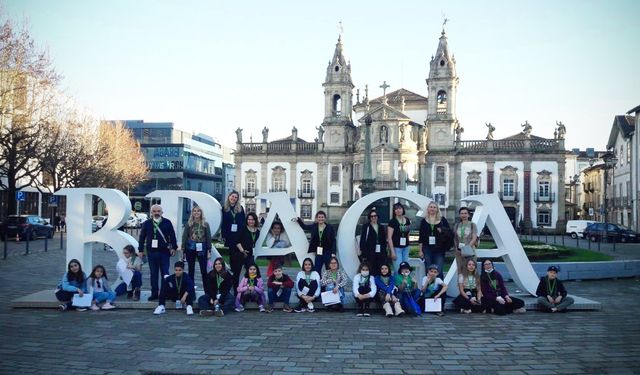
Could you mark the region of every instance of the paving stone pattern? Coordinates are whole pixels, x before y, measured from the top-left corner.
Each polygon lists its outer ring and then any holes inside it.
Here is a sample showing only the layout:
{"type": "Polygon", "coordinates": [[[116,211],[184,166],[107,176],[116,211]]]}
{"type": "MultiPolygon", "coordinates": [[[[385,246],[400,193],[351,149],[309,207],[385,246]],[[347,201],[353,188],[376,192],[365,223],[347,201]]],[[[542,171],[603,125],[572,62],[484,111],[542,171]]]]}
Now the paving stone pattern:
{"type": "MultiPolygon", "coordinates": [[[[136,310],[61,313],[50,309],[10,309],[6,303],[0,307],[0,374],[145,374],[270,374],[525,374],[640,373],[640,325],[637,320],[640,309],[640,300],[631,297],[640,295],[640,282],[638,278],[566,283],[570,292],[603,302],[603,309],[599,311],[552,314],[537,312],[501,317],[490,315],[462,315],[450,312],[444,317],[395,318],[389,319],[378,315],[368,318],[357,318],[352,311],[340,314],[324,312],[300,314],[261,314],[256,311],[229,314],[223,318],[187,317],[184,312],[169,310],[164,316],[154,317],[150,311],[136,310]]],[[[26,256],[14,256],[0,262],[0,292],[6,301],[47,288],[53,290],[65,266],[64,254],[60,249],[26,256]]],[[[115,262],[115,253],[95,251],[94,261],[109,264],[115,262]]],[[[144,283],[149,284],[146,268],[144,283]]]]}

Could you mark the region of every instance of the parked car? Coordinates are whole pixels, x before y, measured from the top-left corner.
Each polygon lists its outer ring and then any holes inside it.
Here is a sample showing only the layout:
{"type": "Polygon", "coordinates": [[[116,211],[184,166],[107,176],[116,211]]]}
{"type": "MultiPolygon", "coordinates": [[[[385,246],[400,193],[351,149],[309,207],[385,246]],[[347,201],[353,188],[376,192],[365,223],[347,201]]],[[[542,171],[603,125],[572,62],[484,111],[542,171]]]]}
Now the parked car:
{"type": "Polygon", "coordinates": [[[138,228],[140,225],[140,221],[138,217],[133,214],[129,216],[125,224],[125,227],[128,228],[138,228]]]}
{"type": "Polygon", "coordinates": [[[138,218],[140,227],[146,220],[148,220],[148,215],[144,213],[135,213],[134,215],[138,218]]]}
{"type": "Polygon", "coordinates": [[[611,223],[593,223],[585,228],[584,233],[584,238],[588,238],[590,241],[595,242],[600,241],[605,234],[605,224],[606,226],[606,237],[609,242],[638,242],[638,234],[635,232],[620,225],[611,223]]]}
{"type": "Polygon", "coordinates": [[[97,216],[93,216],[92,221],[92,229],[94,232],[102,228],[103,223],[107,216],[95,215],[97,216]]]}
{"type": "Polygon", "coordinates": [[[596,222],[589,220],[568,220],[566,227],[566,234],[571,236],[571,238],[575,239],[579,237],[583,237],[583,233],[585,228],[589,225],[596,222]]]}
{"type": "Polygon", "coordinates": [[[2,226],[2,237],[3,239],[15,237],[19,234],[21,239],[26,239],[33,240],[39,237],[53,238],[55,231],[54,227],[46,220],[36,215],[9,215],[2,226]]]}

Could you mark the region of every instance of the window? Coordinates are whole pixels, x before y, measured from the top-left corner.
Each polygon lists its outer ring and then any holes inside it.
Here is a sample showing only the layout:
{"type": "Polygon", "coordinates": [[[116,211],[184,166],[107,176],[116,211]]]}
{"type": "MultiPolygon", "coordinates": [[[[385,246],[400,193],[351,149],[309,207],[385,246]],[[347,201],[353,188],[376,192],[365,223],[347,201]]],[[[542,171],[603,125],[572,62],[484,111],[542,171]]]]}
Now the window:
{"type": "Polygon", "coordinates": [[[330,203],[333,204],[340,204],[339,193],[331,193],[330,196],[330,203]]]}
{"type": "Polygon", "coordinates": [[[538,214],[538,220],[537,225],[540,226],[547,226],[551,225],[551,215],[549,211],[539,211],[538,214]]]}
{"type": "Polygon", "coordinates": [[[437,184],[444,185],[445,183],[445,167],[443,166],[439,166],[437,167],[436,168],[436,178],[435,183],[437,184]]]}
{"type": "Polygon", "coordinates": [[[312,186],[312,182],[310,178],[306,178],[302,179],[302,185],[301,183],[303,193],[307,194],[311,193],[312,189],[311,186],[312,186]]]}
{"type": "Polygon", "coordinates": [[[620,147],[620,151],[619,156],[620,166],[623,166],[624,164],[624,155],[625,155],[624,151],[624,147],[622,144],[620,147]]]}
{"type": "Polygon", "coordinates": [[[388,143],[389,139],[389,135],[388,128],[386,125],[382,125],[379,130],[379,142],[380,144],[384,144],[388,143]]]}
{"type": "Polygon", "coordinates": [[[391,177],[391,164],[392,162],[388,160],[384,161],[380,160],[377,164],[377,174],[382,177],[387,178],[391,177]]]}
{"type": "Polygon", "coordinates": [[[339,183],[340,181],[340,166],[332,166],[331,169],[331,183],[339,183]]]}
{"type": "Polygon", "coordinates": [[[254,178],[248,178],[246,184],[247,185],[246,188],[247,192],[255,192],[256,188],[256,183],[254,178]]]}
{"type": "Polygon", "coordinates": [[[354,163],[353,166],[353,179],[355,180],[359,180],[361,179],[361,175],[360,166],[358,163],[354,163]]]}
{"type": "Polygon", "coordinates": [[[439,194],[434,194],[434,199],[437,203],[440,206],[444,206],[446,201],[446,195],[441,193],[437,193],[439,194]]]}
{"type": "Polygon", "coordinates": [[[256,212],[256,204],[254,203],[247,203],[246,205],[246,209],[248,213],[252,212],[256,212]]]}
{"type": "Polygon", "coordinates": [[[333,97],[333,103],[332,107],[333,111],[333,115],[338,116],[342,115],[341,114],[341,99],[340,95],[336,94],[333,97]]]}
{"type": "Polygon", "coordinates": [[[278,166],[274,168],[273,167],[272,174],[272,188],[271,188],[273,192],[277,192],[286,191],[285,189],[285,185],[286,175],[284,168],[278,166]]]}
{"type": "MultiPolygon", "coordinates": [[[[627,150],[626,154],[627,164],[630,164],[631,162],[632,152],[631,148],[632,149],[630,142],[627,142],[627,150]]],[[[637,135],[637,130],[636,133],[637,135]]]]}
{"type": "Polygon", "coordinates": [[[470,180],[468,183],[468,195],[478,195],[479,193],[479,181],[477,180],[470,180]]]}
{"type": "Polygon", "coordinates": [[[515,195],[515,181],[512,179],[504,179],[503,182],[503,196],[508,197],[514,197],[515,195]]]}
{"type": "Polygon", "coordinates": [[[304,219],[311,219],[312,217],[312,206],[310,205],[301,205],[300,214],[301,218],[304,219]]]}
{"type": "Polygon", "coordinates": [[[437,112],[438,114],[442,114],[447,112],[447,95],[445,91],[444,90],[440,90],[437,94],[437,112]]]}
{"type": "Polygon", "coordinates": [[[539,197],[549,197],[550,193],[550,181],[540,181],[538,185],[538,189],[539,197]]]}

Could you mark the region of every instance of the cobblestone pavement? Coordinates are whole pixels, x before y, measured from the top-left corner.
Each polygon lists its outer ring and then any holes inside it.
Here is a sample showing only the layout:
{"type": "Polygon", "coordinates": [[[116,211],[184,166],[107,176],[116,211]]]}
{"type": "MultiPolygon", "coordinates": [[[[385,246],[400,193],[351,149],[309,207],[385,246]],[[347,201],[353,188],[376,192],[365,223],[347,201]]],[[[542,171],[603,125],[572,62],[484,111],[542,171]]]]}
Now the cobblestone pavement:
{"type": "MultiPolygon", "coordinates": [[[[398,374],[462,373],[477,374],[519,374],[640,373],[640,325],[637,320],[640,308],[640,281],[635,279],[566,283],[570,292],[602,302],[603,311],[548,314],[537,312],[501,317],[490,315],[462,315],[450,312],[445,317],[387,318],[377,315],[370,318],[356,318],[353,313],[261,314],[256,311],[230,314],[222,318],[187,317],[183,312],[169,311],[164,316],[156,317],[149,311],[133,310],[61,313],[53,310],[11,309],[5,304],[0,307],[0,374],[66,374],[71,373],[94,374],[139,374],[147,372],[233,374],[307,374],[311,373],[398,374]]],[[[14,256],[0,262],[0,294],[8,301],[24,294],[54,288],[65,266],[64,255],[60,249],[26,256],[14,256]]],[[[115,253],[95,251],[93,260],[106,264],[115,263],[115,253]]],[[[145,269],[145,284],[149,278],[145,269]]]]}

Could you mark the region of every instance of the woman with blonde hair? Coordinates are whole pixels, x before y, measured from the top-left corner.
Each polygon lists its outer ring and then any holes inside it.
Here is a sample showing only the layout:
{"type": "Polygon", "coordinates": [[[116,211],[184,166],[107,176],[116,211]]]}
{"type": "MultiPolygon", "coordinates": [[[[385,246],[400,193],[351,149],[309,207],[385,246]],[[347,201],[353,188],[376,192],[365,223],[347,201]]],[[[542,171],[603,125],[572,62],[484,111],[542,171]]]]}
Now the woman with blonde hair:
{"type": "Polygon", "coordinates": [[[188,268],[188,274],[195,285],[195,263],[197,258],[204,287],[207,282],[207,262],[211,255],[211,232],[210,227],[205,218],[201,208],[198,206],[194,206],[187,222],[184,227],[182,237],[181,248],[184,252],[188,268]]]}
{"type": "Polygon", "coordinates": [[[438,266],[439,278],[444,279],[443,269],[445,253],[453,245],[453,235],[448,222],[445,218],[441,216],[440,210],[436,202],[431,201],[426,209],[426,214],[420,225],[419,238],[419,256],[424,262],[426,271],[430,265],[434,264],[438,266]]]}

